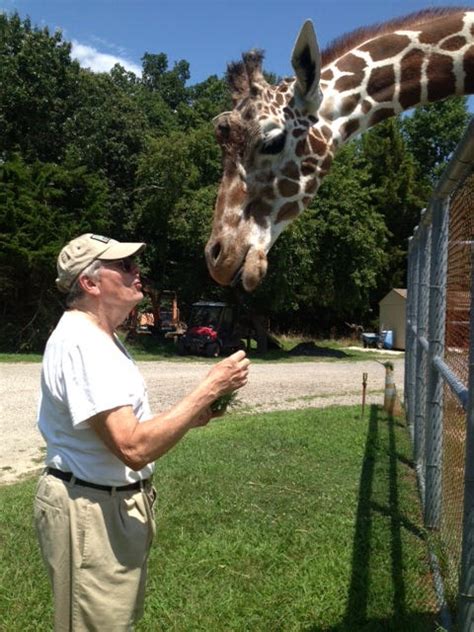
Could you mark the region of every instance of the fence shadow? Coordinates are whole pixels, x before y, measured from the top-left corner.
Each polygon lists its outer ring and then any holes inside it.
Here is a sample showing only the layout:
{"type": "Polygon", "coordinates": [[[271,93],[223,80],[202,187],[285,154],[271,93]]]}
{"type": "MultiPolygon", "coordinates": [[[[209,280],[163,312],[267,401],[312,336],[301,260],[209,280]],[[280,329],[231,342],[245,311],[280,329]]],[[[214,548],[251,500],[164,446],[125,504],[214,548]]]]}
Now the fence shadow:
{"type": "Polygon", "coordinates": [[[433,625],[434,615],[433,611],[415,612],[407,610],[407,589],[403,566],[402,529],[408,530],[417,537],[424,538],[423,532],[401,513],[398,488],[398,468],[406,463],[407,459],[398,453],[395,432],[399,421],[392,417],[388,417],[388,442],[382,446],[388,456],[388,472],[389,488],[386,502],[382,504],[376,500],[374,492],[374,483],[376,472],[377,454],[380,449],[380,423],[387,423],[385,415],[373,404],[370,409],[369,425],[361,474],[353,549],[352,568],[345,615],[343,621],[333,627],[310,626],[305,628],[305,632],[380,632],[384,631],[405,632],[419,630],[429,630],[433,625]],[[381,619],[369,618],[369,600],[373,521],[377,514],[385,515],[390,520],[390,541],[386,543],[390,550],[390,571],[392,586],[392,617],[381,619]]]}

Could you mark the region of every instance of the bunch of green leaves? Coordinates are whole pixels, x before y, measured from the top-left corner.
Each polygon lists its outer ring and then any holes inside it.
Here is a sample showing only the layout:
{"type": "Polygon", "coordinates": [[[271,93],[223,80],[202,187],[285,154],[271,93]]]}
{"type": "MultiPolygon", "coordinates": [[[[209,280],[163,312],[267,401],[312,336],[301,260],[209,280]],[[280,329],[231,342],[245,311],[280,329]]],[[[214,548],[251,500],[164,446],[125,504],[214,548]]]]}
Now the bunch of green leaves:
{"type": "Polygon", "coordinates": [[[236,390],[225,394],[217,398],[211,405],[211,409],[214,414],[224,414],[227,410],[228,407],[233,407],[238,405],[237,395],[236,390]]]}

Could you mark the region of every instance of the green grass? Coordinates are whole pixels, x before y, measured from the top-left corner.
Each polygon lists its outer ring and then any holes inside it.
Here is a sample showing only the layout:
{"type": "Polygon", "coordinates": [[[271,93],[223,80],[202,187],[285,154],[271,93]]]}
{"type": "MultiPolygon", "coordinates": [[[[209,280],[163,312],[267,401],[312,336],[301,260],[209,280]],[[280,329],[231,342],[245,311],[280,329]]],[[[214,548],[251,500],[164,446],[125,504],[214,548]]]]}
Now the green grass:
{"type": "Polygon", "coordinates": [[[30,353],[26,354],[18,353],[15,354],[11,353],[0,353],[0,363],[13,363],[34,362],[38,363],[42,361],[42,354],[34,354],[30,353]]]}
{"type": "MultiPolygon", "coordinates": [[[[432,632],[436,610],[407,432],[400,420],[389,418],[377,407],[368,408],[363,420],[357,407],[337,407],[249,416],[233,414],[211,423],[209,427],[192,431],[177,448],[158,462],[155,478],[159,496],[157,508],[157,538],[152,550],[145,615],[136,632],[251,632],[385,632],[432,632]]],[[[0,488],[0,631],[51,631],[51,610],[46,577],[39,558],[31,523],[34,481],[0,488]]]]}
{"type": "MultiPolygon", "coordinates": [[[[282,348],[280,349],[271,349],[266,354],[257,353],[254,340],[248,355],[254,362],[314,362],[342,360],[346,361],[377,360],[381,361],[394,356],[374,351],[366,351],[348,348],[355,344],[347,339],[341,340],[316,340],[295,336],[277,336],[282,348]],[[296,354],[290,352],[300,343],[315,343],[312,355],[296,354]]],[[[139,335],[133,340],[124,342],[135,360],[152,361],[157,361],[161,360],[183,362],[209,362],[209,358],[192,355],[180,356],[173,341],[149,335],[139,335]]],[[[0,353],[0,363],[17,362],[41,362],[42,354],[14,354],[0,353]]]]}

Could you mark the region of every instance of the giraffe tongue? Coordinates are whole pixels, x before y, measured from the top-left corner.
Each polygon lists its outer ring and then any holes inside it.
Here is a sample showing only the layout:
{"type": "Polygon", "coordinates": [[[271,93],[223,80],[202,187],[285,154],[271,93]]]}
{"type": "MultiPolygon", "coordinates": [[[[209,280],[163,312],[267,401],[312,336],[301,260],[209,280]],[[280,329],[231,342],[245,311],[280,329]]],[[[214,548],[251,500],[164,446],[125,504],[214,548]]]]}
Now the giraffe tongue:
{"type": "Polygon", "coordinates": [[[250,292],[254,291],[261,282],[265,276],[267,271],[267,258],[265,252],[262,250],[251,250],[247,255],[241,273],[243,286],[246,291],[250,292]]]}

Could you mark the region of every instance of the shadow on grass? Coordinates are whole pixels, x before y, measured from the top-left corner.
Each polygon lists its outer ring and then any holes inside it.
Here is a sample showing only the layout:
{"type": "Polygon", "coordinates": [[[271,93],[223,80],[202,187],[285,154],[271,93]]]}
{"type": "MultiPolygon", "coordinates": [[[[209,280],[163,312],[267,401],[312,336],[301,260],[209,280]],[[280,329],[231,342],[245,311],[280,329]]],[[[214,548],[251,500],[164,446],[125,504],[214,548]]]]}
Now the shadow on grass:
{"type": "Polygon", "coordinates": [[[304,632],[380,632],[384,631],[403,632],[420,632],[434,629],[435,614],[427,607],[426,612],[409,612],[407,608],[407,588],[415,592],[416,586],[407,587],[403,566],[402,529],[407,530],[420,539],[424,539],[423,531],[403,515],[400,507],[398,491],[398,469],[400,464],[407,465],[407,459],[397,452],[395,431],[400,422],[392,417],[388,417],[388,443],[385,447],[389,459],[388,468],[389,487],[386,506],[382,505],[375,499],[374,483],[376,472],[377,446],[380,441],[380,422],[387,423],[384,413],[376,406],[372,405],[370,409],[370,418],[361,475],[354,541],[351,578],[344,621],[332,627],[308,626],[304,632]],[[392,617],[381,619],[370,618],[368,610],[369,600],[373,521],[377,514],[385,516],[390,520],[390,541],[386,543],[390,550],[390,569],[392,588],[392,617]]]}
{"type": "Polygon", "coordinates": [[[317,344],[312,341],[298,344],[290,350],[280,349],[270,349],[264,354],[258,353],[254,350],[249,351],[249,357],[253,359],[266,360],[272,361],[285,360],[291,358],[317,358],[350,359],[352,355],[341,350],[317,344]]]}
{"type": "MultiPolygon", "coordinates": [[[[138,359],[145,354],[158,356],[164,359],[177,359],[181,361],[190,360],[203,359],[207,361],[210,360],[203,355],[188,354],[184,356],[180,356],[177,350],[177,346],[173,340],[158,336],[141,334],[138,334],[132,337],[128,336],[125,341],[127,346],[133,355],[138,359]]],[[[351,354],[345,352],[339,349],[336,349],[322,345],[317,345],[312,341],[298,344],[290,350],[273,348],[262,354],[253,349],[248,352],[249,357],[253,359],[273,361],[284,360],[291,358],[330,358],[337,359],[352,358],[351,354]]]]}

